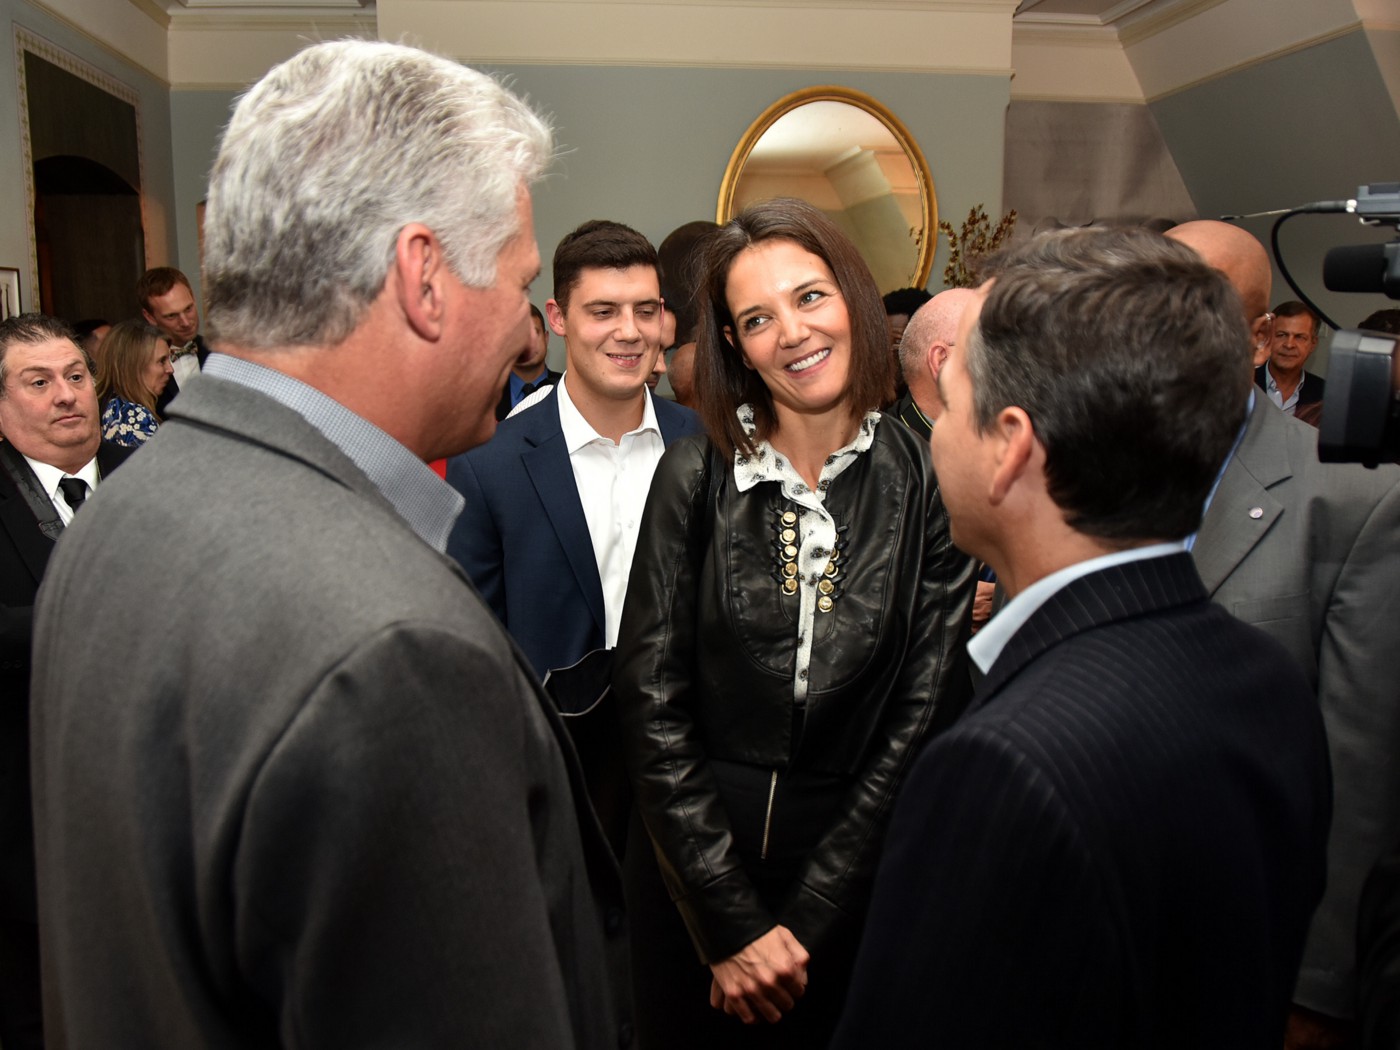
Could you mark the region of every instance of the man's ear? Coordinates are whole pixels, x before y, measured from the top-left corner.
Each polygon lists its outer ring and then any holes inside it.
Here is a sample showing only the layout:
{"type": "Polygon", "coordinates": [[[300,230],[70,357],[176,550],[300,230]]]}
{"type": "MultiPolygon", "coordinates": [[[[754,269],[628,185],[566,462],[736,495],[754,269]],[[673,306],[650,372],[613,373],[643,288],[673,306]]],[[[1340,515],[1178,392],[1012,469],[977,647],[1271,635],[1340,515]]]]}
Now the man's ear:
{"type": "Polygon", "coordinates": [[[147,324],[154,326],[156,325],[156,318],[149,310],[143,307],[141,312],[143,318],[147,324]]]}
{"type": "Polygon", "coordinates": [[[545,311],[548,324],[551,330],[560,337],[566,336],[564,311],[553,297],[546,301],[545,311]]]}
{"type": "Polygon", "coordinates": [[[1008,406],[999,412],[989,436],[994,440],[994,467],[990,483],[990,500],[993,505],[1001,504],[1030,468],[1037,442],[1029,415],[1019,406],[1008,406]]]}
{"type": "Polygon", "coordinates": [[[396,238],[394,261],[398,302],[404,317],[419,336],[430,341],[437,341],[441,334],[445,318],[445,283],[448,273],[440,242],[429,228],[419,223],[410,223],[403,227],[396,238]]]}
{"type": "Polygon", "coordinates": [[[1250,331],[1253,350],[1253,363],[1255,368],[1269,361],[1274,324],[1272,313],[1265,313],[1254,319],[1251,325],[1250,331]]]}
{"type": "Polygon", "coordinates": [[[949,349],[945,344],[935,341],[929,348],[927,355],[928,369],[936,382],[940,373],[947,361],[949,353],[949,349]]]}

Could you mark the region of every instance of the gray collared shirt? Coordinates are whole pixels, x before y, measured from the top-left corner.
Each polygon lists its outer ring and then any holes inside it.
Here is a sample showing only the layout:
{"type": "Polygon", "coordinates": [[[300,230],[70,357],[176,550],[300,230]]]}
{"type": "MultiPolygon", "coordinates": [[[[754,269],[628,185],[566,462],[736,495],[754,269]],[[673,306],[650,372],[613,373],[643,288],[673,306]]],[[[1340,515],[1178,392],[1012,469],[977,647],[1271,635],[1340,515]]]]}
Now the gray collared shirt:
{"type": "Polygon", "coordinates": [[[439,552],[445,553],[448,536],[464,505],[464,498],[408,449],[380,429],[320,391],[288,375],[247,360],[211,352],[202,373],[258,391],[300,414],[348,457],[363,472],[419,537],[439,552]]]}
{"type": "Polygon", "coordinates": [[[1265,391],[1270,400],[1283,411],[1290,416],[1295,415],[1303,383],[1301,377],[1290,396],[1285,399],[1272,372],[1266,365],[1265,370],[1266,384],[1265,391]]]}

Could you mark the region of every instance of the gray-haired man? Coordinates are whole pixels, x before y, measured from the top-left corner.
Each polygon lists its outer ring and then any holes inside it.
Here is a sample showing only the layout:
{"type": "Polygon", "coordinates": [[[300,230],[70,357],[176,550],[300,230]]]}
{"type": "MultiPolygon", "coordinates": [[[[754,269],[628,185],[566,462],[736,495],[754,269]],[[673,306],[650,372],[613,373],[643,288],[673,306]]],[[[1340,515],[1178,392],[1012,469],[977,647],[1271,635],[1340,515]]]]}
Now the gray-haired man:
{"type": "Polygon", "coordinates": [[[237,105],[211,176],[204,269],[213,355],[143,456],[101,491],[57,552],[36,615],[34,754],[47,1022],[59,1047],[619,1046],[629,1031],[618,994],[622,925],[616,870],[592,817],[558,719],[497,622],[442,550],[462,500],[424,464],[486,440],[494,429],[493,408],[529,322],[527,289],[539,269],[528,188],[551,158],[550,132],[525,105],[486,76],[408,48],[347,41],[312,47],[268,74],[237,105]]]}

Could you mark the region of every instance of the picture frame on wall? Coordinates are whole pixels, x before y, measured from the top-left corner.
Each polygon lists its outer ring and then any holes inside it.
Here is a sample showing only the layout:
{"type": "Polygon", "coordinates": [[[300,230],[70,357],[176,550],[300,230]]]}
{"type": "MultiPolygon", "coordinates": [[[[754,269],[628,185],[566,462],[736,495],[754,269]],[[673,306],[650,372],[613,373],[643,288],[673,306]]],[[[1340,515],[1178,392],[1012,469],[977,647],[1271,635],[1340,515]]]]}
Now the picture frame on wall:
{"type": "Polygon", "coordinates": [[[20,272],[18,268],[0,267],[0,321],[22,313],[22,308],[20,300],[20,272]]]}

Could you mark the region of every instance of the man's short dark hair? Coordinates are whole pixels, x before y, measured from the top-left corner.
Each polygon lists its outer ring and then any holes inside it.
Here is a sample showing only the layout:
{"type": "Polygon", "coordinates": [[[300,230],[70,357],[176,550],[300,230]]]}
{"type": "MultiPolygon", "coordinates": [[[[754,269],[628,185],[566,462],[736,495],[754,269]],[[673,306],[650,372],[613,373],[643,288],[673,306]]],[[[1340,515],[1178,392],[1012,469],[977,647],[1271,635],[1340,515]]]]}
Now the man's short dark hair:
{"type": "Polygon", "coordinates": [[[886,315],[904,315],[910,317],[921,307],[933,298],[933,295],[924,289],[910,287],[889,292],[882,297],[882,301],[886,315]]]}
{"type": "Polygon", "coordinates": [[[81,352],[90,373],[94,372],[93,362],[87,353],[83,351],[73,328],[64,320],[37,312],[31,312],[10,317],[0,323],[0,397],[5,396],[5,384],[8,372],[7,365],[8,350],[13,346],[34,346],[57,339],[69,340],[81,352]]]}
{"type": "Polygon", "coordinates": [[[136,295],[139,308],[144,311],[151,311],[151,302],[154,298],[168,294],[177,284],[182,285],[193,294],[189,281],[181,271],[172,267],[158,267],[147,270],[139,280],[136,289],[136,295]]]}
{"type": "Polygon", "coordinates": [[[539,324],[547,336],[549,331],[545,318],[542,311],[532,303],[529,306],[533,320],[539,324]]]}
{"type": "Polygon", "coordinates": [[[1312,336],[1315,338],[1319,336],[1321,322],[1318,314],[1299,300],[1290,300],[1277,305],[1272,311],[1274,318],[1306,316],[1310,319],[1312,327],[1312,336]]]}
{"type": "Polygon", "coordinates": [[[567,312],[568,299],[583,270],[592,268],[625,270],[634,266],[649,266],[660,275],[655,247],[642,235],[626,225],[608,220],[589,220],[563,238],[557,247],[553,259],[553,282],[554,298],[562,311],[567,312]]]}
{"type": "Polygon", "coordinates": [[[1047,489],[1071,527],[1090,536],[1127,542],[1185,537],[1199,528],[1205,498],[1242,424],[1252,371],[1252,348],[1239,299],[1224,277],[1189,248],[1145,230],[1090,228],[1043,233],[992,262],[994,280],[964,353],[972,381],[975,425],[989,430],[1001,409],[1017,405],[1027,412],[1046,455],[1047,489]]]}
{"type": "Polygon", "coordinates": [[[697,290],[701,275],[699,271],[705,241],[720,228],[716,223],[706,220],[697,220],[685,224],[672,231],[661,243],[658,249],[658,259],[663,297],[667,310],[674,315],[676,323],[675,345],[693,341],[698,320],[697,290]]]}

